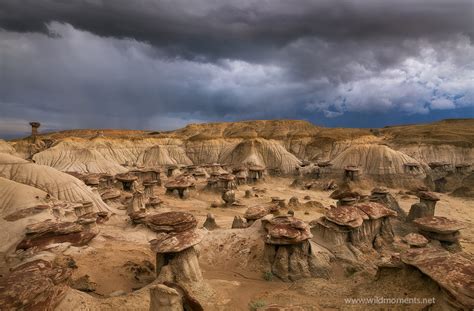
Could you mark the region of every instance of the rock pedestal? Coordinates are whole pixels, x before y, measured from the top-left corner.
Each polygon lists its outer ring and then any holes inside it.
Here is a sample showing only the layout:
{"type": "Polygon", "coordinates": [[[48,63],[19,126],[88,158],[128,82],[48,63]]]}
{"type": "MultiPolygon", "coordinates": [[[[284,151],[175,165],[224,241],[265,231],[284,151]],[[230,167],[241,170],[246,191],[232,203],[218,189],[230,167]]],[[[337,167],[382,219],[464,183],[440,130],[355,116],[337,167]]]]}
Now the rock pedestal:
{"type": "Polygon", "coordinates": [[[206,220],[202,226],[208,230],[214,230],[219,228],[219,227],[216,223],[214,215],[209,213],[210,214],[207,214],[206,220]]]}
{"type": "Polygon", "coordinates": [[[186,199],[189,197],[190,191],[194,187],[194,183],[187,178],[185,177],[181,177],[183,178],[177,178],[165,184],[166,192],[167,195],[174,195],[182,199],[186,199]]]}
{"type": "Polygon", "coordinates": [[[432,206],[427,206],[426,204],[422,203],[416,203],[411,206],[409,213],[407,217],[407,221],[412,221],[419,218],[428,217],[434,216],[435,210],[432,206]]]}
{"type": "Polygon", "coordinates": [[[146,198],[154,197],[154,190],[157,183],[157,181],[146,181],[143,183],[144,189],[144,194],[146,198]]]}
{"type": "Polygon", "coordinates": [[[154,240],[150,241],[152,250],[156,252],[156,272],[158,281],[164,282],[166,281],[180,284],[202,282],[203,279],[198,260],[198,254],[194,246],[202,241],[203,235],[202,230],[196,230],[197,223],[194,217],[190,214],[182,212],[169,212],[153,216],[153,227],[155,231],[160,232],[154,240]]]}
{"type": "Polygon", "coordinates": [[[182,299],[178,291],[172,288],[166,286],[162,284],[155,285],[150,288],[150,311],[184,311],[182,299]]]}
{"type": "Polygon", "coordinates": [[[134,213],[132,212],[137,212],[143,210],[145,210],[145,198],[144,193],[140,191],[137,191],[133,193],[133,197],[131,203],[127,209],[127,214],[134,213]]]}
{"type": "Polygon", "coordinates": [[[418,218],[434,216],[435,210],[436,202],[439,201],[439,197],[435,194],[431,192],[425,191],[421,191],[417,194],[421,201],[412,205],[408,214],[407,221],[412,221],[418,218]]]}
{"type": "Polygon", "coordinates": [[[264,219],[261,224],[267,233],[265,240],[265,258],[271,272],[284,281],[294,281],[302,278],[313,277],[328,277],[328,263],[315,256],[311,244],[309,240],[312,236],[308,225],[301,220],[290,216],[278,216],[268,220],[264,219]]]}
{"type": "Polygon", "coordinates": [[[275,204],[276,205],[281,208],[285,208],[286,206],[286,200],[278,197],[272,197],[271,199],[271,203],[275,204]]]}

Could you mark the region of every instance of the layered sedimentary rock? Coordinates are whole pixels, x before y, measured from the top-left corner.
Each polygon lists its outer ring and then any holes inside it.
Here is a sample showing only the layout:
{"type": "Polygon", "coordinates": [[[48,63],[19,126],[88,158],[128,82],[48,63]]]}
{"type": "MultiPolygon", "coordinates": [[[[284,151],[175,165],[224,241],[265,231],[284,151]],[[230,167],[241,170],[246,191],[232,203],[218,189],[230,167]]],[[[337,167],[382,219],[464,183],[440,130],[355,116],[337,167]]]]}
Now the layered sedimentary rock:
{"type": "Polygon", "coordinates": [[[264,219],[261,224],[266,232],[265,243],[265,257],[271,272],[284,281],[294,281],[302,278],[313,277],[328,277],[329,269],[328,257],[315,253],[315,245],[308,240],[312,237],[309,226],[301,220],[290,216],[278,216],[271,219],[264,219]]]}
{"type": "Polygon", "coordinates": [[[147,226],[152,230],[159,233],[163,232],[167,233],[172,232],[180,232],[189,230],[194,228],[197,226],[197,222],[193,215],[189,213],[181,212],[166,212],[152,215],[146,218],[146,222],[147,226]]]}
{"type": "Polygon", "coordinates": [[[447,292],[447,295],[443,295],[443,302],[437,301],[436,304],[443,306],[439,309],[465,310],[474,308],[474,287],[472,279],[474,274],[474,264],[460,253],[452,254],[442,249],[433,247],[429,248],[412,248],[401,254],[401,260],[406,264],[416,267],[423,273],[429,277],[439,285],[443,291],[447,292]]]}
{"type": "MultiPolygon", "coordinates": [[[[86,244],[97,235],[97,231],[91,230],[76,222],[55,222],[48,220],[46,221],[26,226],[26,234],[22,241],[17,245],[16,249],[26,249],[32,247],[37,247],[41,248],[49,244],[68,242],[75,246],[80,246],[86,244]]],[[[94,217],[93,222],[97,221],[94,217]]]]}
{"type": "Polygon", "coordinates": [[[53,310],[60,302],[64,296],[68,288],[65,282],[71,277],[71,271],[65,268],[55,267],[49,262],[44,260],[39,259],[28,262],[16,267],[6,276],[0,279],[0,306],[6,310],[53,310]]]}
{"type": "Polygon", "coordinates": [[[419,228],[421,234],[425,235],[429,238],[434,239],[445,242],[449,242],[454,243],[458,242],[460,234],[459,230],[465,228],[465,224],[458,221],[449,219],[445,217],[437,216],[431,216],[429,217],[418,218],[413,221],[415,225],[419,228]]]}
{"type": "Polygon", "coordinates": [[[376,202],[368,202],[366,203],[359,203],[349,206],[342,206],[334,207],[327,211],[326,215],[311,222],[311,231],[314,236],[313,240],[331,250],[339,258],[350,261],[358,261],[359,251],[354,252],[354,247],[364,250],[371,250],[375,248],[379,248],[391,243],[394,235],[391,224],[390,218],[396,216],[395,212],[376,202]]]}

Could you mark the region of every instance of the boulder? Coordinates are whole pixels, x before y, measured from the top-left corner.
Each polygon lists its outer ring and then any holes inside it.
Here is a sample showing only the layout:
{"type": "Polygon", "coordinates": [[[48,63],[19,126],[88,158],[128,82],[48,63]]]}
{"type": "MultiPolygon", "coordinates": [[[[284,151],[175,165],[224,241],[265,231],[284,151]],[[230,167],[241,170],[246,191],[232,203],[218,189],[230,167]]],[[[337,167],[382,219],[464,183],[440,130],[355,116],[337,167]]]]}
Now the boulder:
{"type": "Polygon", "coordinates": [[[221,199],[228,205],[229,205],[233,204],[236,200],[235,195],[235,191],[231,190],[228,190],[223,193],[221,199]]]}

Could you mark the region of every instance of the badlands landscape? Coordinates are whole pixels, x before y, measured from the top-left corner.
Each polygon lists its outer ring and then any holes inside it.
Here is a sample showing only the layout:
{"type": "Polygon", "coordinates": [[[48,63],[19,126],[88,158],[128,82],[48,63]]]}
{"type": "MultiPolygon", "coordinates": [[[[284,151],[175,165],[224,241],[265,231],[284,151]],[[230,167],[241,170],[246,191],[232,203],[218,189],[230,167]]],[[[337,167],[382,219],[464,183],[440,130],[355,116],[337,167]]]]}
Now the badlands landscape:
{"type": "Polygon", "coordinates": [[[433,123],[369,129],[323,128],[304,121],[280,120],[195,124],[173,131],[103,130],[88,129],[41,133],[41,123],[33,122],[30,137],[0,142],[0,310],[382,310],[465,310],[474,308],[474,119],[450,119],[433,123]],[[388,299],[382,303],[373,298],[388,299]]]}

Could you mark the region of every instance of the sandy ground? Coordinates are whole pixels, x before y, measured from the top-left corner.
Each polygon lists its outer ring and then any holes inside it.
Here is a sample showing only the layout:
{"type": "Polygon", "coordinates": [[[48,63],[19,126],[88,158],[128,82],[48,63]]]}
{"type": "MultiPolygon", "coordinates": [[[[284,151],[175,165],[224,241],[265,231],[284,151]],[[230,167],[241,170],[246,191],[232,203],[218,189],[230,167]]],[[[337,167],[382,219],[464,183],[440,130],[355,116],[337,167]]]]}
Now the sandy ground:
{"type": "MultiPolygon", "coordinates": [[[[273,304],[302,306],[306,310],[352,310],[381,309],[420,310],[423,305],[367,305],[353,305],[345,302],[345,298],[378,297],[434,297],[438,291],[437,285],[416,270],[401,272],[393,269],[380,274],[376,277],[357,273],[348,277],[334,265],[334,273],[329,280],[313,278],[290,283],[285,283],[275,279],[265,281],[259,261],[262,254],[262,245],[249,238],[242,238],[240,243],[238,234],[229,234],[231,225],[234,215],[243,215],[247,207],[231,208],[210,208],[211,202],[221,200],[218,194],[199,191],[193,193],[190,199],[186,200],[177,199],[164,195],[164,189],[157,189],[156,193],[164,200],[164,207],[159,211],[180,210],[194,213],[201,227],[207,214],[214,213],[217,223],[222,229],[210,232],[200,247],[200,264],[205,280],[215,291],[213,310],[248,310],[255,306],[273,304]],[[235,242],[239,249],[232,249],[227,246],[235,242]]],[[[147,287],[137,290],[146,285],[146,281],[138,281],[127,267],[127,263],[139,264],[148,261],[154,264],[154,256],[149,248],[148,241],[154,238],[154,233],[141,226],[134,227],[129,224],[126,216],[112,216],[110,221],[100,227],[100,234],[87,247],[70,249],[67,254],[74,259],[77,265],[73,277],[77,279],[86,274],[90,276],[90,280],[97,284],[96,293],[92,294],[71,290],[61,304],[58,310],[117,310],[148,310],[149,298],[147,287]],[[108,295],[121,290],[130,295],[108,298],[108,295]]],[[[330,192],[294,189],[289,187],[292,180],[284,178],[272,178],[255,186],[267,191],[254,198],[244,199],[244,192],[251,186],[240,186],[236,193],[237,199],[247,206],[268,202],[275,196],[287,199],[296,195],[302,203],[308,201],[303,199],[307,195],[326,206],[336,202],[328,197],[330,192]]],[[[466,229],[462,231],[461,244],[466,252],[474,255],[474,227],[472,221],[474,202],[442,195],[435,214],[460,220],[466,222],[466,229]]],[[[295,211],[295,216],[308,221],[321,217],[323,211],[318,208],[301,207],[295,211]]],[[[404,196],[397,194],[399,189],[390,189],[403,209],[408,211],[411,205],[419,200],[414,196],[404,196]]]]}

